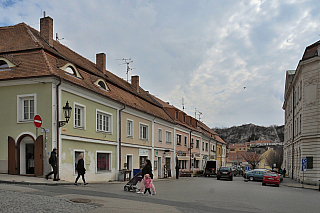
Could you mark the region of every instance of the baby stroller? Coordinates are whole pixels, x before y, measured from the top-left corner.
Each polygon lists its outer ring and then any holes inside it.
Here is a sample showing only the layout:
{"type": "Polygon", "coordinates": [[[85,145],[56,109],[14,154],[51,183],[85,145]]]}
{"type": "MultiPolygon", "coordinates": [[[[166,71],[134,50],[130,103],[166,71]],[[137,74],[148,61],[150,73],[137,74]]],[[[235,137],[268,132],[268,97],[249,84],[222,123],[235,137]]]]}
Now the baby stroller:
{"type": "Polygon", "coordinates": [[[143,179],[141,170],[139,173],[138,173],[130,180],[129,181],[124,187],[124,191],[131,191],[135,192],[141,189],[138,189],[137,184],[139,182],[143,179]]]}

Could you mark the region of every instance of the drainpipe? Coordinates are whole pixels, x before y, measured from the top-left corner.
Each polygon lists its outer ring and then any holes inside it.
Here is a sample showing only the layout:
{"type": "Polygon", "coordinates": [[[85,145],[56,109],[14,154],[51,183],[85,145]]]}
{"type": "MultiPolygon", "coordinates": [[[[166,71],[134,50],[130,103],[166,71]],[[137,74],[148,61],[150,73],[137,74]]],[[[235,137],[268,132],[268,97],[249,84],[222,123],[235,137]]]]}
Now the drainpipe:
{"type": "Polygon", "coordinates": [[[119,119],[119,125],[118,132],[119,136],[118,134],[119,141],[118,146],[119,146],[118,148],[119,164],[118,163],[119,168],[118,170],[122,169],[121,168],[121,156],[122,158],[121,151],[121,111],[125,109],[126,108],[126,104],[125,103],[123,108],[119,110],[119,117],[118,115],[119,119]]]}
{"type": "MultiPolygon", "coordinates": [[[[156,117],[154,117],[154,119],[152,121],[152,139],[151,137],[152,142],[151,140],[152,145],[152,149],[150,150],[152,150],[151,157],[151,162],[154,163],[154,125],[156,117]]],[[[155,172],[153,169],[153,174],[155,172]]],[[[154,169],[154,168],[155,167],[151,168],[154,169]]]]}
{"type": "Polygon", "coordinates": [[[292,101],[293,99],[292,108],[293,117],[292,130],[292,180],[294,177],[294,122],[295,116],[294,117],[295,110],[294,110],[295,108],[295,104],[294,106],[295,100],[295,89],[293,86],[293,96],[292,101]]]}
{"type": "MultiPolygon", "coordinates": [[[[57,144],[57,165],[59,169],[58,169],[57,177],[59,180],[60,166],[58,166],[60,161],[59,160],[59,138],[60,134],[59,127],[60,129],[59,124],[59,108],[60,110],[59,103],[59,88],[61,84],[62,81],[60,77],[59,78],[59,82],[56,86],[56,107],[57,115],[56,120],[57,118],[56,122],[56,126],[57,130],[56,128],[57,133],[56,137],[58,138],[56,138],[57,144]]],[[[56,147],[52,147],[52,149],[54,148],[56,147]]]]}

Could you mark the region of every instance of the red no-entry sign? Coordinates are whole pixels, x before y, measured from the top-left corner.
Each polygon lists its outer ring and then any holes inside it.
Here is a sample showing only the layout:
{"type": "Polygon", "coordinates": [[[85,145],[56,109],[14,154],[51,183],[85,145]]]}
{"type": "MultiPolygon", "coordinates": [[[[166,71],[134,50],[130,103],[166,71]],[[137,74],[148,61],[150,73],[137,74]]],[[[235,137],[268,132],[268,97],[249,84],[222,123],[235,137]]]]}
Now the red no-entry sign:
{"type": "Polygon", "coordinates": [[[39,128],[40,128],[42,124],[42,120],[40,116],[41,115],[35,115],[33,120],[36,127],[39,128]]]}

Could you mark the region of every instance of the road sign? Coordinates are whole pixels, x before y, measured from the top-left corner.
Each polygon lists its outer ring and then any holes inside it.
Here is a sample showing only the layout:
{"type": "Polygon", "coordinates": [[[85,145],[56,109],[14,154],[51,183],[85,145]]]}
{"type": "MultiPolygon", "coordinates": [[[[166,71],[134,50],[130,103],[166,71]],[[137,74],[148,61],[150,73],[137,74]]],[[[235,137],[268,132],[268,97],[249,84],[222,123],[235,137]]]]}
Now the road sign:
{"type": "Polygon", "coordinates": [[[306,171],[307,169],[307,160],[308,159],[304,158],[302,160],[302,171],[306,171]]]}
{"type": "Polygon", "coordinates": [[[39,128],[40,128],[42,124],[42,120],[40,116],[41,115],[35,115],[33,120],[36,127],[39,128]]]}

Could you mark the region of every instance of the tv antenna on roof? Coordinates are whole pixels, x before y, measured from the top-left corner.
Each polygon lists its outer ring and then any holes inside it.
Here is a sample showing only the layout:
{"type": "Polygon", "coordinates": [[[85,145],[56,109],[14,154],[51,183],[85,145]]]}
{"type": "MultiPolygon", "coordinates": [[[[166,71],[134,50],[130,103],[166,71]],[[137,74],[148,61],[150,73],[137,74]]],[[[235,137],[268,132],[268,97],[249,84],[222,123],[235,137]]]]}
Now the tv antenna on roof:
{"type": "Polygon", "coordinates": [[[128,75],[129,71],[133,70],[131,69],[135,69],[135,68],[131,68],[130,69],[129,64],[133,62],[134,61],[130,59],[132,58],[125,58],[121,59],[115,59],[118,60],[122,60],[126,62],[123,63],[118,65],[121,65],[126,64],[127,66],[126,72],[127,78],[127,83],[128,81],[128,75]]]}
{"type": "Polygon", "coordinates": [[[60,42],[58,41],[65,39],[63,38],[59,38],[58,33],[56,33],[56,41],[57,41],[60,42]]]}
{"type": "Polygon", "coordinates": [[[184,112],[185,108],[185,104],[187,103],[184,102],[184,98],[182,98],[182,107],[184,112]]]}

